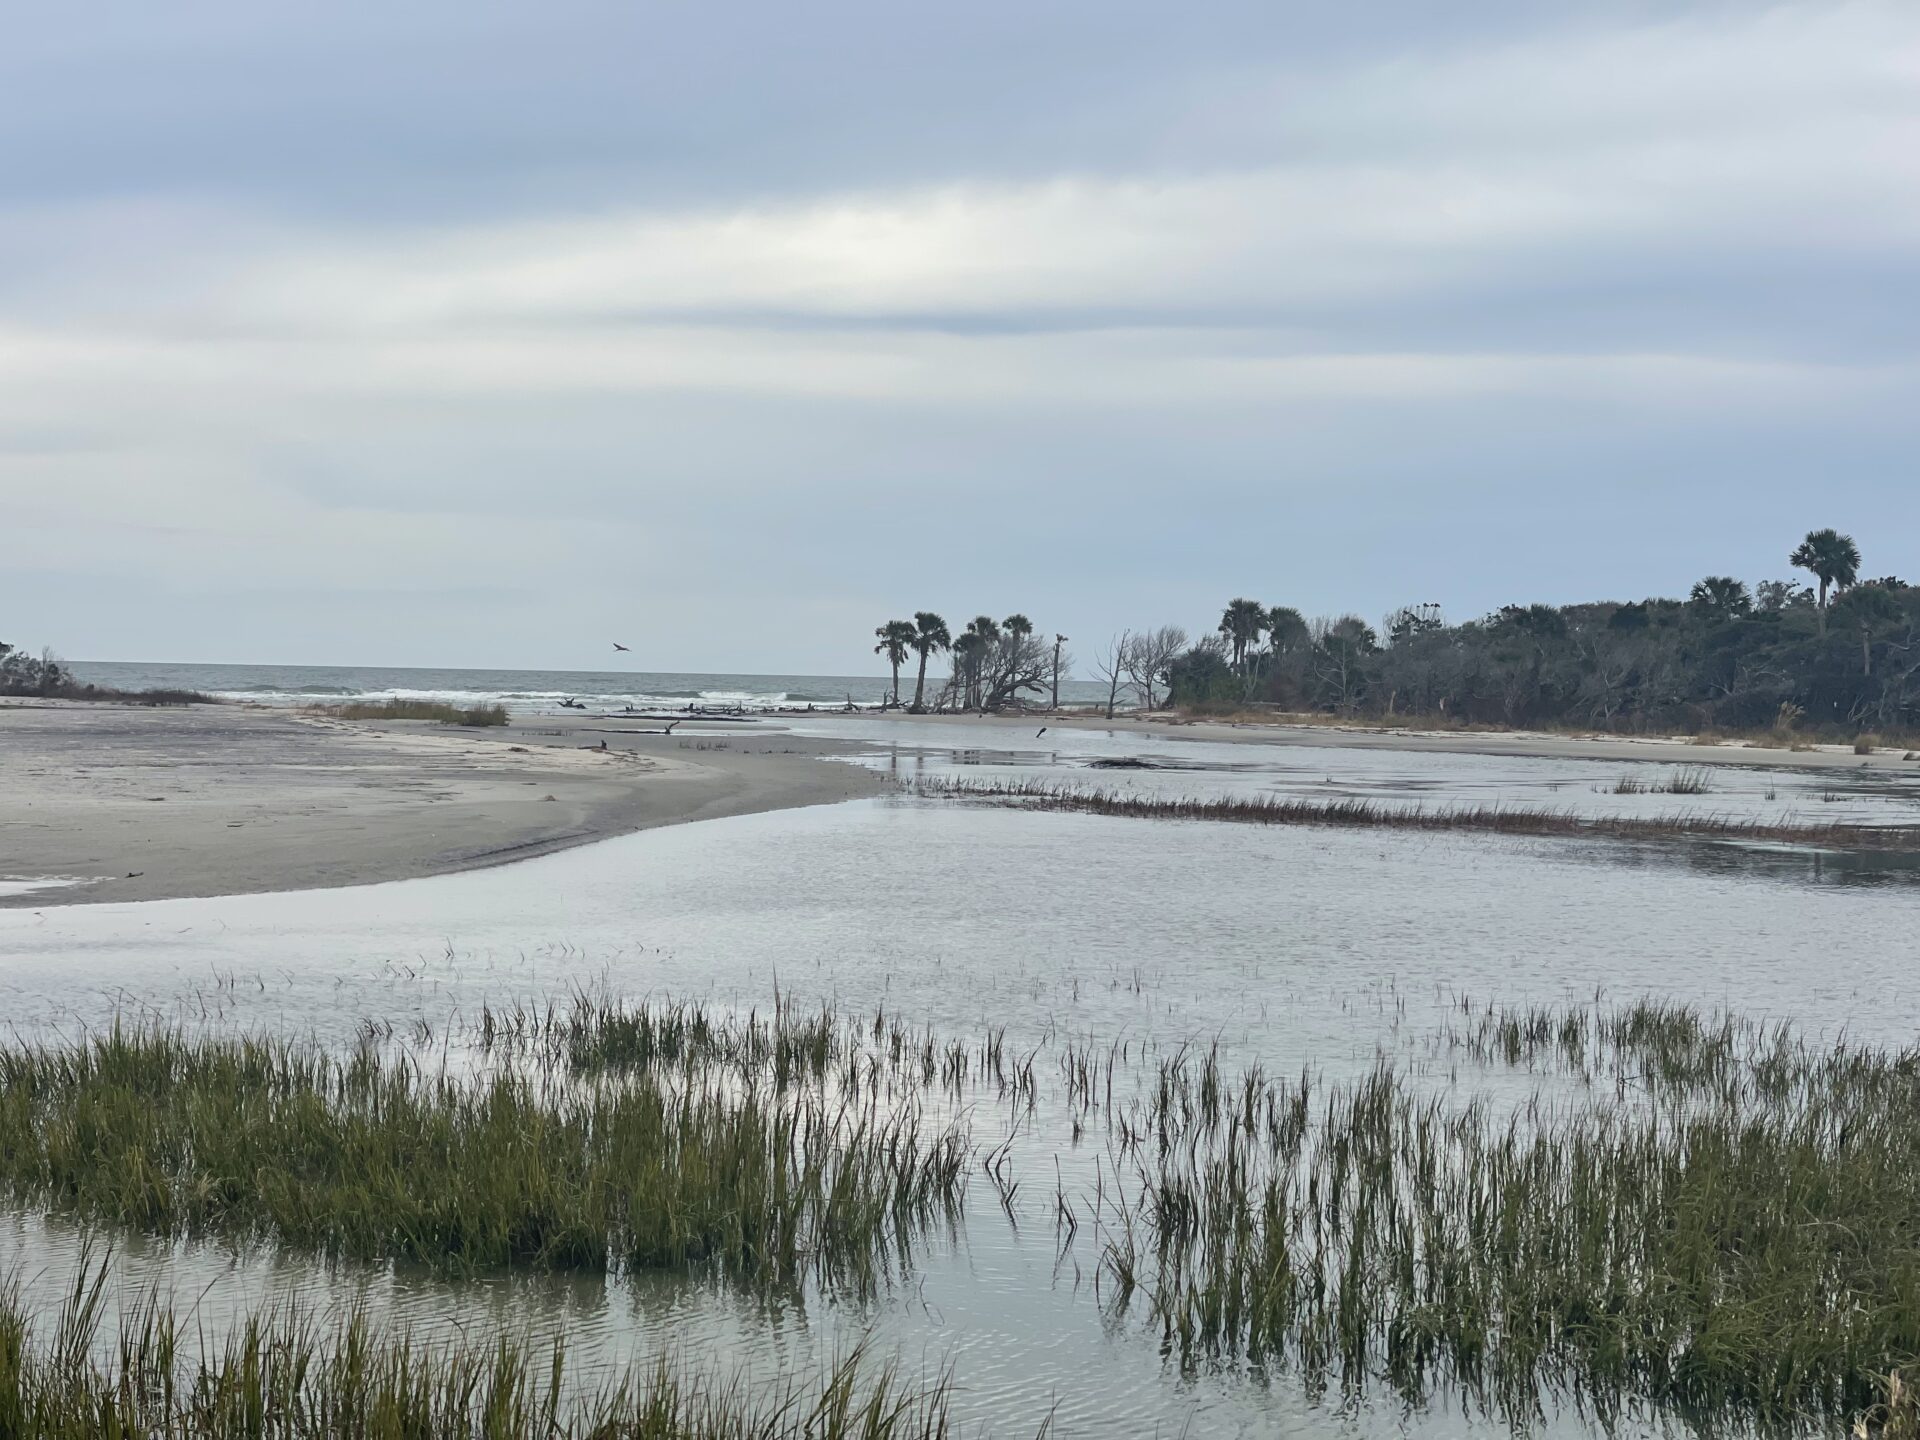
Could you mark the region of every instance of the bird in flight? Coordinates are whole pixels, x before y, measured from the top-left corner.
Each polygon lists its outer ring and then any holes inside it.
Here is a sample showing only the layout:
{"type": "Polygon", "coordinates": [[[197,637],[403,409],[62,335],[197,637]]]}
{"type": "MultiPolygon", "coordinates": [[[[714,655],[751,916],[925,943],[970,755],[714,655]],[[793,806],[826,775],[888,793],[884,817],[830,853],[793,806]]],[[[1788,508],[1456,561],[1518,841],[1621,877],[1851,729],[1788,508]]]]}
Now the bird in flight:
{"type": "Polygon", "coordinates": [[[614,642],[613,647],[616,652],[628,652],[630,648],[618,642],[614,642]]]}

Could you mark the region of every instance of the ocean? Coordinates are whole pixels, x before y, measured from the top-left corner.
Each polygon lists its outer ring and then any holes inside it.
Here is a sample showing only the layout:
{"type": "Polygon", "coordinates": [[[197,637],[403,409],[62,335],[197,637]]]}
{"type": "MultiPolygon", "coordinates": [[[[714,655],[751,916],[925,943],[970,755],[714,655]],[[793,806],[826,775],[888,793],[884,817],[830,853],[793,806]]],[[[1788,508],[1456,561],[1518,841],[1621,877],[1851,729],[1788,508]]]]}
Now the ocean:
{"type": "MultiPolygon", "coordinates": [[[[202,665],[163,663],[74,661],[69,666],[82,681],[124,689],[172,688],[193,690],[236,701],[293,706],[371,699],[424,699],[466,705],[499,703],[521,713],[559,712],[563,701],[576,700],[592,708],[682,709],[687,708],[770,710],[782,708],[879,708],[891,687],[890,677],[623,671],[567,671],[256,665],[202,665]]],[[[1061,683],[1061,702],[1087,704],[1106,699],[1105,685],[1079,679],[1061,683]]],[[[906,669],[901,676],[901,691],[910,700],[915,672],[906,669]]],[[[928,676],[929,699],[945,678],[944,667],[928,676]]]]}

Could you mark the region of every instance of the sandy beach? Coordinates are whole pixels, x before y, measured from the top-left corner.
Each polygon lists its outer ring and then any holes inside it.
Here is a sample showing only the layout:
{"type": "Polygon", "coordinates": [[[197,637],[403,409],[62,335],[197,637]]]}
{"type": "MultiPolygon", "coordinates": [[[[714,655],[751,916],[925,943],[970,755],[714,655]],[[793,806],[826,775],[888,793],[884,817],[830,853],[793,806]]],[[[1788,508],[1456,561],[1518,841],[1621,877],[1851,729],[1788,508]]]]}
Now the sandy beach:
{"type": "Polygon", "coordinates": [[[375,725],[239,706],[151,709],[110,705],[26,704],[0,707],[0,906],[23,907],[342,886],[445,873],[497,864],[654,826],[852,798],[884,789],[883,780],[855,766],[819,763],[813,757],[836,747],[771,731],[689,740],[629,733],[617,722],[534,717],[522,725],[475,731],[420,723],[375,725]]]}

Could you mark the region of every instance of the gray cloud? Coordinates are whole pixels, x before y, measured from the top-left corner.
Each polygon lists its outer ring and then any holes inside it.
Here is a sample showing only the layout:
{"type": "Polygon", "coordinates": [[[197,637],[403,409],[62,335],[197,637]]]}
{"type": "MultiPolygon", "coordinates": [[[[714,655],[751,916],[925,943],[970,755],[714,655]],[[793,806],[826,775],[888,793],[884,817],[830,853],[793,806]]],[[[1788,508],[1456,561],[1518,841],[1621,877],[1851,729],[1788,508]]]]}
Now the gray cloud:
{"type": "Polygon", "coordinates": [[[12,552],[36,561],[0,574],[0,633],[96,657],[591,665],[602,657],[581,615],[645,621],[659,666],[857,670],[873,622],[920,606],[1025,611],[1073,633],[1207,615],[1242,590],[1318,612],[1440,598],[1461,615],[1511,600],[1679,591],[1703,570],[1777,574],[1794,534],[1817,522],[1855,529],[1875,571],[1917,568],[1906,520],[1920,360],[1907,316],[1920,300],[1920,16],[1901,3],[1699,6],[1475,7],[1470,21],[1427,7],[972,7],[937,18],[891,8],[339,7],[299,17],[220,5],[78,25],[36,14],[0,57],[0,488],[12,552]]]}

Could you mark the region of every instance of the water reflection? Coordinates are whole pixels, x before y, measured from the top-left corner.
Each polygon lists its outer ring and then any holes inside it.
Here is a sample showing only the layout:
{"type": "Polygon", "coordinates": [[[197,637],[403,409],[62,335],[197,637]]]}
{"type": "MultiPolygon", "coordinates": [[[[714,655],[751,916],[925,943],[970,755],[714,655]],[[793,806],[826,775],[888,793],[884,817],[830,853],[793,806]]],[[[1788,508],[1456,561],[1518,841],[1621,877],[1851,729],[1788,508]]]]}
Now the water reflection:
{"type": "Polygon", "coordinates": [[[997,729],[995,745],[982,745],[979,727],[937,722],[906,727],[877,718],[813,727],[807,733],[857,742],[853,760],[899,778],[1046,779],[1183,796],[1266,794],[1407,804],[1534,807],[1592,816],[1655,817],[1696,814],[1773,823],[1920,824],[1920,772],[1734,764],[1702,765],[1685,754],[1631,761],[1416,752],[1322,744],[1230,743],[1112,730],[1051,730],[1043,737],[997,729]],[[1149,769],[1101,769],[1116,759],[1147,762],[1149,769]]]}

